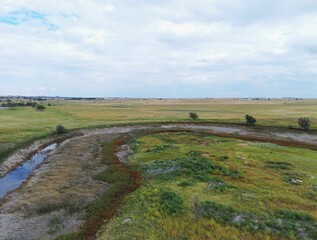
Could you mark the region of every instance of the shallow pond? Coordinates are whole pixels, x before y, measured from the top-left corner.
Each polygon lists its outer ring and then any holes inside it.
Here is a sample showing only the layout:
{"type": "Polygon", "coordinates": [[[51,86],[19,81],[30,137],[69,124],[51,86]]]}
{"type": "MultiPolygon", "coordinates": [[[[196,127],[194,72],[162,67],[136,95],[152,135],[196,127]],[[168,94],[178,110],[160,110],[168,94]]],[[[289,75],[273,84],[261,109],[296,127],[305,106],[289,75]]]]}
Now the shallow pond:
{"type": "Polygon", "coordinates": [[[39,151],[21,165],[7,174],[2,178],[0,178],[0,199],[10,192],[18,188],[23,182],[29,178],[29,177],[39,164],[43,162],[43,161],[48,155],[48,154],[56,149],[57,145],[58,144],[54,143],[39,151]]]}

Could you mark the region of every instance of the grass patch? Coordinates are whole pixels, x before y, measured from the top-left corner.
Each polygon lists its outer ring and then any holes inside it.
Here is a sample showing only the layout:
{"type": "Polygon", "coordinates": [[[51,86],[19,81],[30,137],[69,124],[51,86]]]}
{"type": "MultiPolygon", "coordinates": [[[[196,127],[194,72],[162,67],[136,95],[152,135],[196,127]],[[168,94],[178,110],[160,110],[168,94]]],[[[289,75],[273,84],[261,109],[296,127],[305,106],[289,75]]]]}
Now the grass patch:
{"type": "Polygon", "coordinates": [[[119,214],[106,225],[99,239],[204,239],[253,239],[316,239],[316,203],[313,189],[317,184],[316,180],[306,176],[315,176],[317,171],[316,152],[304,149],[278,146],[265,147],[261,144],[254,145],[244,141],[217,137],[194,133],[186,133],[167,132],[151,134],[137,139],[134,148],[134,155],[129,159],[135,164],[132,168],[143,171],[144,180],[140,188],[127,197],[119,214]],[[158,155],[154,152],[146,152],[152,146],[163,145],[168,141],[178,148],[173,157],[172,153],[167,148],[158,155]],[[299,186],[289,183],[291,178],[299,178],[304,180],[299,186]],[[121,224],[127,218],[133,219],[127,224],[121,224]],[[165,199],[161,200],[164,192],[165,199]]]}
{"type": "Polygon", "coordinates": [[[215,178],[211,178],[208,183],[208,189],[212,191],[213,192],[222,192],[229,188],[232,188],[232,186],[223,181],[224,180],[218,177],[213,177],[215,178]]]}
{"type": "Polygon", "coordinates": [[[63,220],[61,216],[55,216],[50,220],[49,225],[48,234],[52,235],[56,233],[62,229],[63,227],[64,229],[63,220]]]}
{"type": "Polygon", "coordinates": [[[292,164],[285,162],[281,162],[267,161],[266,163],[268,168],[270,168],[280,170],[287,170],[291,169],[292,164]]]}
{"type": "Polygon", "coordinates": [[[240,212],[229,206],[226,206],[209,201],[205,201],[195,206],[197,212],[201,212],[203,217],[210,219],[213,219],[220,223],[233,225],[239,228],[243,228],[249,231],[255,231],[272,232],[276,234],[285,235],[291,237],[295,237],[298,239],[317,239],[317,222],[313,217],[305,213],[297,211],[281,209],[277,211],[272,215],[258,215],[248,212],[240,212]]]}

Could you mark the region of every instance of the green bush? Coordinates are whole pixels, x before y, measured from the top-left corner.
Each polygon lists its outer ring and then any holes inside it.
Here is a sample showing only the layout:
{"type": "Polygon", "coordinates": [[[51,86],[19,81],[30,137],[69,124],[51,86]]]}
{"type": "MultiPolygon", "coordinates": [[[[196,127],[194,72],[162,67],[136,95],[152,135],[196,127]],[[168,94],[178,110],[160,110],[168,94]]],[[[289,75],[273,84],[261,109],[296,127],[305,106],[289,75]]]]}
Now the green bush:
{"type": "Polygon", "coordinates": [[[256,123],[256,119],[252,116],[247,114],[246,116],[245,114],[246,123],[250,125],[254,125],[256,123]]]}
{"type": "MultiPolygon", "coordinates": [[[[148,178],[154,178],[160,181],[165,181],[175,179],[181,176],[185,176],[188,180],[195,181],[206,182],[210,181],[212,174],[227,176],[234,178],[239,178],[243,177],[243,173],[237,169],[233,168],[226,168],[215,164],[210,160],[206,158],[202,157],[189,157],[185,158],[182,158],[170,160],[165,160],[163,161],[159,160],[144,164],[137,168],[143,171],[148,178]]],[[[194,155],[198,152],[190,152],[194,155]]]]}
{"type": "Polygon", "coordinates": [[[63,134],[68,132],[68,131],[65,127],[61,125],[57,125],[56,128],[56,133],[59,134],[63,134]]]}
{"type": "Polygon", "coordinates": [[[41,105],[37,105],[36,108],[36,110],[43,111],[41,110],[45,110],[45,106],[41,105]]]}
{"type": "Polygon", "coordinates": [[[198,118],[198,117],[197,113],[191,112],[190,111],[189,116],[190,118],[194,120],[197,120],[198,118]]]}
{"type": "Polygon", "coordinates": [[[303,130],[308,131],[310,128],[310,119],[307,117],[300,117],[298,120],[298,124],[303,130]]]}
{"type": "Polygon", "coordinates": [[[160,196],[160,203],[164,211],[169,215],[176,215],[182,212],[184,208],[184,202],[182,198],[176,193],[172,191],[163,191],[160,196]]]}
{"type": "Polygon", "coordinates": [[[230,223],[234,218],[237,214],[235,210],[232,207],[218,204],[210,201],[205,201],[200,204],[200,208],[202,209],[203,217],[204,217],[208,219],[214,218],[217,222],[226,223],[230,223]]]}

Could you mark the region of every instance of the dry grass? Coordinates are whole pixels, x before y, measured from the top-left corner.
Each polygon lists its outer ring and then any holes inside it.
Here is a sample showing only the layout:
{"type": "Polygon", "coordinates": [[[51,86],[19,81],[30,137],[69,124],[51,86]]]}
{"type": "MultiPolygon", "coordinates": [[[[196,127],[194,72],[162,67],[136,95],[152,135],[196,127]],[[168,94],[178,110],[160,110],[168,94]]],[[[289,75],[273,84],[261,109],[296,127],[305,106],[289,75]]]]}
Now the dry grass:
{"type": "Polygon", "coordinates": [[[51,209],[57,210],[78,205],[78,207],[83,208],[98,195],[101,188],[105,189],[105,186],[93,181],[90,175],[96,170],[103,166],[94,159],[92,150],[96,141],[92,136],[91,139],[80,139],[72,140],[55,154],[51,156],[48,162],[44,167],[39,170],[42,172],[30,181],[27,188],[21,190],[22,201],[20,201],[20,205],[30,213],[38,212],[39,213],[45,213],[51,209]],[[88,163],[90,164],[92,171],[83,171],[83,166],[88,163]]]}
{"type": "Polygon", "coordinates": [[[6,223],[10,231],[17,230],[14,234],[10,233],[11,237],[20,239],[22,232],[15,227],[23,226],[22,231],[28,233],[32,239],[39,239],[38,235],[43,239],[50,239],[70,231],[76,229],[76,225],[82,224],[83,213],[85,212],[88,205],[105,192],[109,188],[109,184],[101,181],[94,180],[93,176],[100,172],[105,170],[106,167],[99,157],[101,148],[96,147],[104,142],[108,142],[117,135],[109,136],[94,136],[75,138],[70,140],[58,149],[56,153],[49,157],[41,167],[34,172],[34,176],[20,188],[19,194],[14,194],[12,199],[1,206],[1,210],[2,214],[9,213],[18,216],[23,215],[24,219],[17,222],[6,223]],[[63,219],[62,223],[57,222],[57,226],[51,226],[50,221],[57,219],[63,219]],[[38,226],[34,230],[34,223],[38,226]]]}

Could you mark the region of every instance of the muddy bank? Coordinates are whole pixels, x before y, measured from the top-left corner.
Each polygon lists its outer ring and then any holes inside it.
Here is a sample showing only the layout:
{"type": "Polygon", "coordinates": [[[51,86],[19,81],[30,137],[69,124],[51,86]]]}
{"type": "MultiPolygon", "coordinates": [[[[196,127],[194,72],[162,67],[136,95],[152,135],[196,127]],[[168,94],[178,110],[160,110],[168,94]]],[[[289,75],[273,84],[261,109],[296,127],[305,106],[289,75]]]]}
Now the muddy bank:
{"type": "Polygon", "coordinates": [[[106,166],[102,164],[99,155],[102,143],[108,142],[118,135],[104,135],[102,136],[92,136],[76,137],[65,142],[57,148],[56,152],[45,160],[44,164],[34,171],[32,176],[19,190],[7,195],[6,199],[0,207],[0,239],[53,239],[57,236],[77,229],[82,225],[86,207],[97,197],[104,193],[108,188],[108,184],[104,182],[93,179],[93,176],[100,172],[105,170],[106,166]]]}
{"type": "Polygon", "coordinates": [[[4,177],[0,178],[0,200],[6,195],[10,192],[16,189],[21,186],[22,183],[29,178],[29,177],[36,168],[39,165],[51,154],[53,153],[57,146],[57,143],[54,143],[39,151],[29,159],[27,160],[21,165],[4,176],[4,177]]]}
{"type": "Polygon", "coordinates": [[[26,148],[21,149],[9,157],[4,161],[0,164],[0,177],[2,177],[10,171],[19,165],[23,162],[30,156],[41,149],[42,148],[52,140],[50,139],[44,139],[42,140],[36,141],[32,144],[26,148]]]}
{"type": "Polygon", "coordinates": [[[260,141],[274,143],[279,145],[306,148],[314,150],[317,150],[317,132],[302,132],[291,130],[290,131],[272,128],[260,128],[237,125],[237,126],[222,124],[201,125],[185,124],[170,124],[168,125],[162,125],[162,128],[168,130],[174,130],[195,131],[208,133],[216,135],[222,137],[230,137],[248,141],[260,141]]]}
{"type": "Polygon", "coordinates": [[[40,140],[34,141],[33,143],[26,147],[20,149],[11,155],[6,159],[2,162],[0,164],[0,178],[7,174],[9,172],[17,167],[30,158],[39,151],[50,145],[55,143],[60,144],[68,139],[84,135],[79,131],[75,131],[77,132],[74,132],[58,136],[45,138],[40,140]]]}

